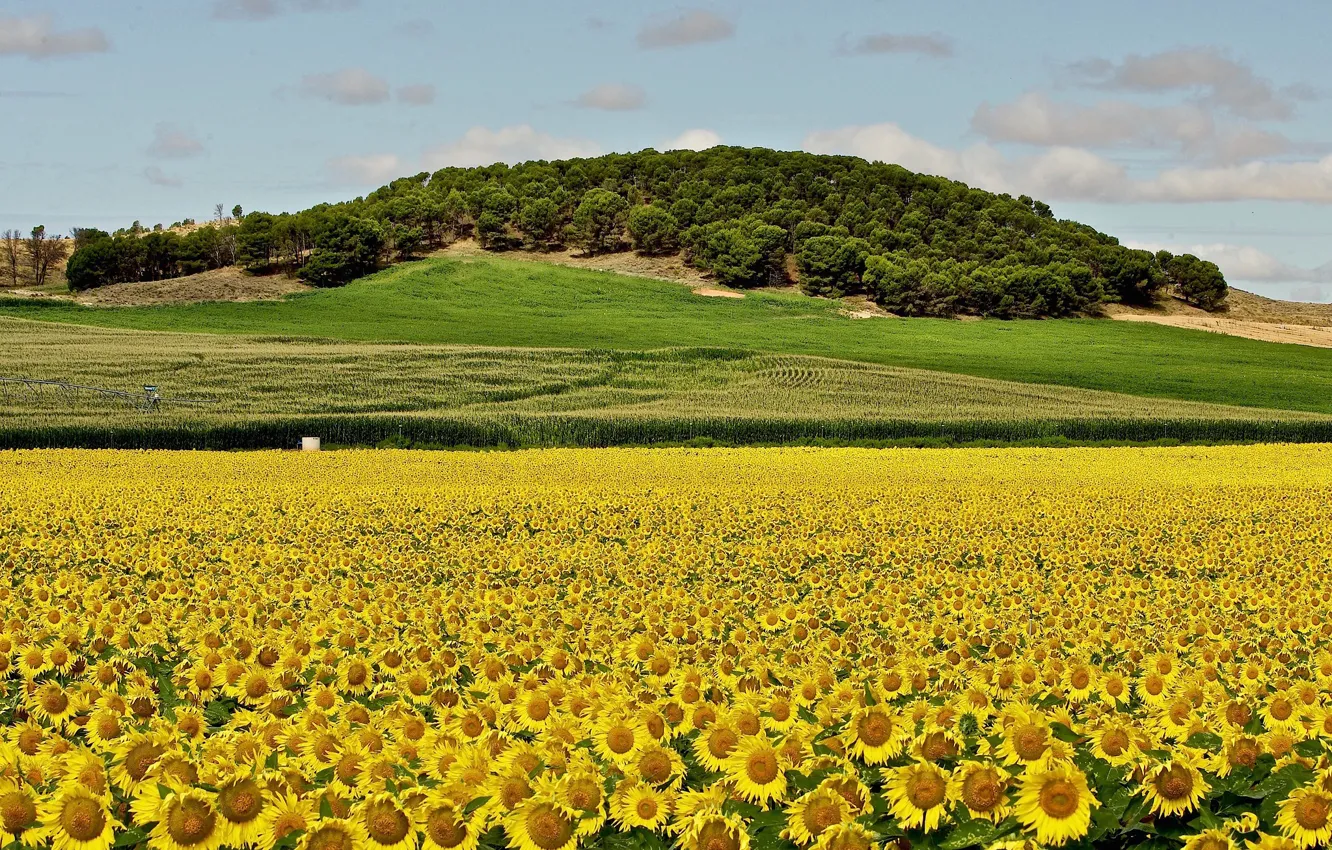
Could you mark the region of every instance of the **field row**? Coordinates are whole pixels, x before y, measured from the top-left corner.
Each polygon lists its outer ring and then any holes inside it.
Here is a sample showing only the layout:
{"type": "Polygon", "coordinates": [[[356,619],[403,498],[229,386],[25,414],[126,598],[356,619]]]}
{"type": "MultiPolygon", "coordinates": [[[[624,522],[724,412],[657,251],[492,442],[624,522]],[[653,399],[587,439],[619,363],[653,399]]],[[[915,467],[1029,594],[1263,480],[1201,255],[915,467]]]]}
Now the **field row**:
{"type": "Polygon", "coordinates": [[[950,451],[766,450],[551,451],[501,454],[16,452],[0,456],[0,604],[0,805],[5,841],[60,850],[267,848],[314,850],[572,850],[576,847],[754,850],[1072,846],[1168,848],[1311,847],[1329,842],[1332,808],[1332,535],[1324,516],[1332,495],[1332,446],[1178,449],[950,451]]]}

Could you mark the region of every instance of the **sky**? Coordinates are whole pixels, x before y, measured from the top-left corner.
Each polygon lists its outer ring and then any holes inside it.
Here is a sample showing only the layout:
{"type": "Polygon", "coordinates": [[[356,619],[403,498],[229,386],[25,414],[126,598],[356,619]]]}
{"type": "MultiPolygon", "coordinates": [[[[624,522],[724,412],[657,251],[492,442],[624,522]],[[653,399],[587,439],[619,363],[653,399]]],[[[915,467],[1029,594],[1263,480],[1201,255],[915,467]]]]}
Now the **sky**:
{"type": "Polygon", "coordinates": [[[1050,203],[1058,216],[1088,223],[1130,245],[1193,252],[1217,262],[1232,283],[1273,297],[1332,302],[1332,58],[1325,46],[1332,10],[1327,0],[1050,2],[1046,0],[823,0],[727,0],[686,4],[600,0],[42,0],[0,0],[0,229],[45,224],[50,231],[210,218],[215,204],[276,212],[360,196],[396,177],[444,167],[725,144],[858,155],[1016,195],[1025,193],[1050,203]]]}

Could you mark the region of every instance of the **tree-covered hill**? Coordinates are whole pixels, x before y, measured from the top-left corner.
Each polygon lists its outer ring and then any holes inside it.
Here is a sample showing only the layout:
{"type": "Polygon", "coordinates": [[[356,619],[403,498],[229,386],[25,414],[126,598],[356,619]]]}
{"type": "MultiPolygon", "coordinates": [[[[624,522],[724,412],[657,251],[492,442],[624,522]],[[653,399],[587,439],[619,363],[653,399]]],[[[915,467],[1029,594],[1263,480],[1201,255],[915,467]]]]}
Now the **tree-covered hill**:
{"type": "Polygon", "coordinates": [[[562,161],[447,169],[397,180],[363,198],[291,214],[249,213],[234,226],[209,227],[183,238],[169,232],[109,234],[81,230],[69,268],[70,286],[82,288],[129,280],[160,279],[235,260],[256,271],[288,271],[320,286],[340,285],[380,266],[471,235],[489,250],[544,249],[571,243],[591,253],[633,250],[651,254],[683,253],[684,259],[727,285],[745,287],[797,282],[810,295],[835,296],[863,292],[887,309],[905,315],[1067,316],[1091,311],[1104,302],[1147,304],[1168,288],[1196,305],[1212,310],[1222,305],[1228,288],[1217,266],[1195,257],[1130,249],[1087,225],[1055,218],[1049,206],[1035,199],[988,193],[961,183],[859,158],[719,146],[707,151],[642,152],[562,161]]]}

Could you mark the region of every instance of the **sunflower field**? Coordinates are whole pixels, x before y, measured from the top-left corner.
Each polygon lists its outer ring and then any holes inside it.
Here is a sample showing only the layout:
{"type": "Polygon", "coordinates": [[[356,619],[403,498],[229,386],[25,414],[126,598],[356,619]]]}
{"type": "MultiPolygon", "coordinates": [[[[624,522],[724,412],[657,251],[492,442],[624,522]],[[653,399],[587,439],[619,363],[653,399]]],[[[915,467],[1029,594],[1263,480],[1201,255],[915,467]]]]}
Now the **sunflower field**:
{"type": "Polygon", "coordinates": [[[873,850],[1070,847],[1271,850],[1327,846],[1332,824],[1332,445],[1166,449],[856,450],[852,449],[566,450],[482,454],[348,451],[315,455],[41,451],[0,453],[0,849],[307,850],[873,850]]]}

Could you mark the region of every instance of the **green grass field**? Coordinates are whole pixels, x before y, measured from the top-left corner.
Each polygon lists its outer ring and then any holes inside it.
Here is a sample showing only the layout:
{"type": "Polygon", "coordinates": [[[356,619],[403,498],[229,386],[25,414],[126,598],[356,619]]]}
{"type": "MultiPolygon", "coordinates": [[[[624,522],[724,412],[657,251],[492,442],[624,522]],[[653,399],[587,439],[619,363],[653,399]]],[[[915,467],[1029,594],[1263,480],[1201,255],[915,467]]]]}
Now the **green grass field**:
{"type": "Polygon", "coordinates": [[[677,284],[490,257],[473,260],[435,259],[399,266],[342,288],[294,296],[280,302],[218,303],[168,307],[86,308],[66,303],[0,299],[0,315],[119,328],[440,344],[633,350],[688,346],[728,347],[775,353],[805,354],[1028,383],[1052,384],[1144,396],[1222,404],[1332,413],[1332,350],[1268,343],[1146,324],[1101,320],[983,321],[852,319],[839,314],[837,303],[785,294],[751,293],[744,300],[702,298],[677,284]]]}

